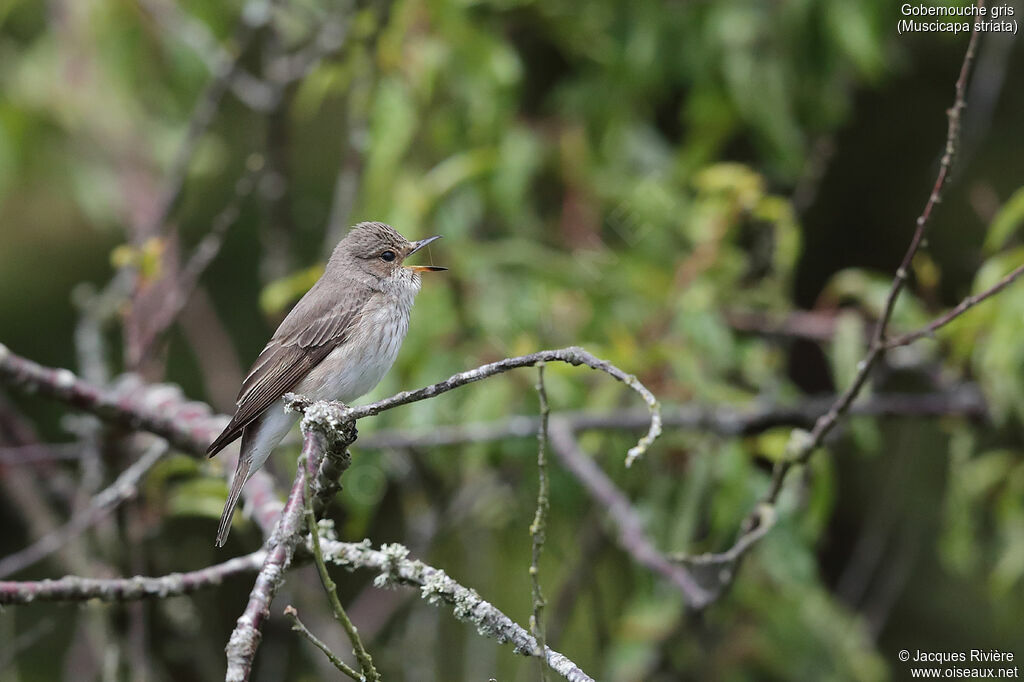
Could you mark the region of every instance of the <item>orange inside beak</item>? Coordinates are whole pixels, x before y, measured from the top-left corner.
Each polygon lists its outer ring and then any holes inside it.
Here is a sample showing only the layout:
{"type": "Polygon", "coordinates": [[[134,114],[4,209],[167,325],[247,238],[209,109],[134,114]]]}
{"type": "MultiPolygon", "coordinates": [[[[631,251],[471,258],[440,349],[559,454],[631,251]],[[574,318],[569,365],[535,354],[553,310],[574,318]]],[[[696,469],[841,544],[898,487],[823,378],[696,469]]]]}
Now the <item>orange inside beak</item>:
{"type": "Polygon", "coordinates": [[[415,266],[404,266],[409,269],[418,272],[432,272],[445,271],[449,268],[438,266],[413,265],[415,266]]]}

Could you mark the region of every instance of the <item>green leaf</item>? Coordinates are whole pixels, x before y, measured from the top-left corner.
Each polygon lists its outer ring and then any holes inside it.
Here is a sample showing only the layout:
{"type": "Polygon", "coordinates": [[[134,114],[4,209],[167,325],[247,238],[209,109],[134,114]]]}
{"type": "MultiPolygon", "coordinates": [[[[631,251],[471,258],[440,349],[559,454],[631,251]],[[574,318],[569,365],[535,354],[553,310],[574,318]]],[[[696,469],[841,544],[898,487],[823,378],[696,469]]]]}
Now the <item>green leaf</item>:
{"type": "Polygon", "coordinates": [[[316,264],[270,283],[261,291],[259,300],[261,309],[265,314],[277,314],[283,311],[309,290],[324,272],[324,264],[316,264]]]}
{"type": "Polygon", "coordinates": [[[169,496],[167,504],[168,513],[173,516],[197,516],[207,518],[218,519],[222,512],[227,493],[225,481],[218,478],[195,478],[183,482],[173,488],[169,496]]]}
{"type": "Polygon", "coordinates": [[[865,326],[861,315],[854,311],[845,310],[838,315],[833,339],[831,359],[834,379],[837,387],[845,387],[851,384],[858,370],[858,364],[865,358],[866,348],[865,326]]]}
{"type": "Polygon", "coordinates": [[[1002,249],[1024,221],[1024,186],[1015,192],[1001,208],[990,225],[983,247],[988,254],[1002,249]]]}

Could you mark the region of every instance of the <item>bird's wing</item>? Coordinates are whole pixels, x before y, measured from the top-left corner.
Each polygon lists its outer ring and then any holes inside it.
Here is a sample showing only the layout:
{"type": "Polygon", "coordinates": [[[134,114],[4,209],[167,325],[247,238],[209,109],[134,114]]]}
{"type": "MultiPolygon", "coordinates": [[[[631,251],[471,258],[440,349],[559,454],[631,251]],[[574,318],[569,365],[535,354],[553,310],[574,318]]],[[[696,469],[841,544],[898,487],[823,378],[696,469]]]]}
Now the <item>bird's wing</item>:
{"type": "Polygon", "coordinates": [[[237,401],[236,412],[225,429],[209,447],[208,453],[211,457],[241,435],[243,429],[271,405],[289,391],[333,350],[348,340],[353,324],[359,317],[373,292],[368,288],[357,285],[329,289],[318,282],[291,311],[260,354],[243,383],[237,401]]]}

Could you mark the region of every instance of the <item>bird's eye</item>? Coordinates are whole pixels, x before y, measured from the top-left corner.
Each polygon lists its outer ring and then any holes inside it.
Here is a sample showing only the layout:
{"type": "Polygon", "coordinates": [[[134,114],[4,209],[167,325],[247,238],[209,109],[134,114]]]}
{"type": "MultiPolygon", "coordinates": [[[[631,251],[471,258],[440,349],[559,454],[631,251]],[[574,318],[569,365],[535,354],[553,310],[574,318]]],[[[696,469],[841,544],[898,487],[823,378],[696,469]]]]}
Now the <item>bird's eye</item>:
{"type": "Polygon", "coordinates": [[[387,262],[395,261],[396,256],[395,252],[390,250],[385,250],[380,256],[381,259],[387,262]]]}

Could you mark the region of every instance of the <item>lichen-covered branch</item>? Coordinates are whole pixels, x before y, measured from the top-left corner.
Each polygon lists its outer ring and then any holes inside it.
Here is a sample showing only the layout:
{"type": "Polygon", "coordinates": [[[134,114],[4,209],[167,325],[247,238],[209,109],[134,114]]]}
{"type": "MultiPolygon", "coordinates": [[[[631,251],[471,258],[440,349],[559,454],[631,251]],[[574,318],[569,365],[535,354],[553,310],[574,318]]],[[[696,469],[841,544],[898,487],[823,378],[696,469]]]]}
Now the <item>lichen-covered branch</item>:
{"type": "MultiPolygon", "coordinates": [[[[339,599],[336,587],[325,565],[320,543],[319,530],[312,502],[311,486],[307,477],[306,481],[304,515],[306,522],[306,527],[311,539],[310,544],[313,551],[313,559],[336,620],[341,623],[352,645],[361,671],[359,679],[375,682],[380,682],[380,676],[373,663],[372,658],[363,644],[357,629],[349,617],[339,599]]],[[[294,617],[296,625],[301,625],[296,613],[294,617]]],[[[307,636],[313,637],[307,630],[307,636]]]]}
{"type": "Polygon", "coordinates": [[[127,601],[148,598],[165,598],[189,593],[221,584],[227,577],[256,571],[263,563],[266,552],[262,550],[206,568],[184,573],[174,573],[158,577],[137,576],[128,578],[95,579],[72,576],[54,580],[28,581],[0,581],[0,605],[27,604],[37,601],[74,602],[94,599],[109,602],[127,601]]]}
{"type": "Polygon", "coordinates": [[[576,366],[583,365],[606,373],[627,385],[641,396],[648,408],[649,424],[646,432],[635,446],[628,451],[626,461],[627,467],[641,456],[660,434],[662,429],[660,406],[653,394],[634,376],[578,347],[569,347],[560,349],[540,351],[532,354],[504,359],[456,374],[441,382],[415,390],[402,392],[365,406],[350,407],[334,402],[320,403],[314,416],[309,414],[308,409],[312,403],[300,396],[285,396],[291,408],[306,412],[305,421],[314,422],[326,430],[337,430],[343,425],[403,405],[431,398],[459,387],[514,369],[536,365],[541,362],[563,362],[576,366]]]}
{"type": "MultiPolygon", "coordinates": [[[[321,538],[322,549],[326,560],[349,569],[367,568],[380,571],[374,583],[380,588],[401,585],[419,587],[423,598],[433,605],[450,604],[456,618],[475,626],[479,634],[514,646],[516,653],[536,656],[540,651],[533,636],[494,606],[482,598],[472,589],[462,586],[441,570],[408,558],[408,550],[400,544],[383,545],[380,550],[373,549],[368,540],[361,543],[347,543],[321,538]]],[[[550,668],[571,682],[592,682],[592,678],[564,655],[546,647],[542,653],[550,668]]]]}
{"type": "MultiPolygon", "coordinates": [[[[538,652],[543,651],[546,645],[543,611],[546,604],[541,585],[539,564],[546,536],[547,515],[550,506],[546,448],[548,433],[549,409],[544,381],[544,363],[537,365],[538,373],[536,388],[538,395],[540,414],[540,425],[537,432],[538,450],[538,491],[537,504],[534,519],[529,528],[531,539],[531,562],[529,570],[532,586],[532,605],[533,609],[530,621],[530,629],[537,642],[538,652]]],[[[541,668],[541,682],[547,680],[545,669],[541,668]]]]}

